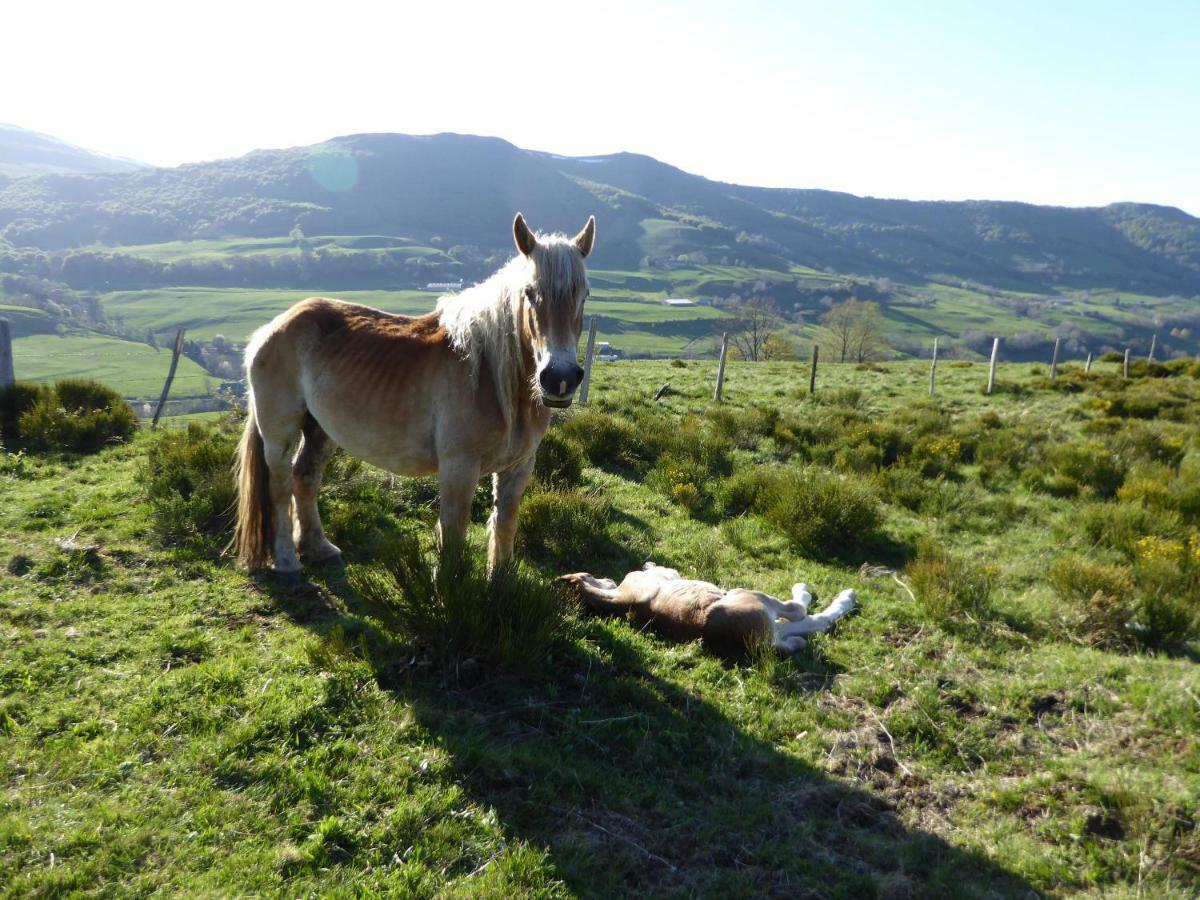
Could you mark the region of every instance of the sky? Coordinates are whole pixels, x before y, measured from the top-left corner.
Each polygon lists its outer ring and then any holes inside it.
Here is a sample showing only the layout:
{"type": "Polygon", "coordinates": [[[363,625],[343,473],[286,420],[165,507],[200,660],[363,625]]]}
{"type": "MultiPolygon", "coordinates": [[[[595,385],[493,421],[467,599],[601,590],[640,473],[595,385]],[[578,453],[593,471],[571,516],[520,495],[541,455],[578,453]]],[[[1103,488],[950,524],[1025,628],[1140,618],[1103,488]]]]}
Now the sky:
{"type": "Polygon", "coordinates": [[[238,155],[257,148],[297,146],[355,132],[461,132],[502,137],[521,147],[571,155],[637,151],[712,179],[752,185],[821,188],[871,196],[919,199],[1005,199],[1078,207],[1130,200],[1177,206],[1200,216],[1200,1],[968,0],[663,2],[507,0],[487,3],[227,0],[81,3],[42,0],[6,8],[0,119],[98,151],[167,166],[238,155]]]}

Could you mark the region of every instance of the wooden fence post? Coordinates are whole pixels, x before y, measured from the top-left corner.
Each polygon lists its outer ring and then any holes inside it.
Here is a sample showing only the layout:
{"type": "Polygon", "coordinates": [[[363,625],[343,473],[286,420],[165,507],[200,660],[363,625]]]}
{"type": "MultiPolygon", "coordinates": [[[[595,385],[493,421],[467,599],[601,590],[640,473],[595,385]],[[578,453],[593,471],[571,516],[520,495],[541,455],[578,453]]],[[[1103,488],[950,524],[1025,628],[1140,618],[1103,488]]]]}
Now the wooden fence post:
{"type": "Polygon", "coordinates": [[[166,380],[153,418],[151,428],[156,428],[168,396],[182,350],[185,329],[178,329],[174,345],[171,362],[166,380]]]}
{"type": "Polygon", "coordinates": [[[594,315],[590,320],[583,367],[584,371],[580,392],[580,407],[587,406],[597,327],[597,320],[594,315]]]}
{"type": "Polygon", "coordinates": [[[1056,338],[1054,345],[1051,364],[1050,375],[1051,381],[1057,378],[1057,368],[1059,356],[1061,338],[1056,338]]]}
{"type": "Polygon", "coordinates": [[[0,388],[6,387],[14,383],[15,379],[12,350],[10,325],[8,319],[0,318],[0,388]]]}
{"type": "Polygon", "coordinates": [[[810,396],[815,394],[816,379],[819,357],[819,345],[814,344],[813,349],[811,365],[810,382],[810,388],[809,390],[810,396]]]}
{"type": "Polygon", "coordinates": [[[1085,368],[1085,374],[1089,374],[1091,369],[1093,357],[1092,353],[1089,352],[1086,359],[1085,368]]]}
{"type": "Polygon", "coordinates": [[[726,361],[728,345],[728,334],[723,332],[720,352],[717,378],[713,397],[715,401],[720,401],[725,374],[726,361]]]}
{"type": "Polygon", "coordinates": [[[1123,371],[1123,377],[1128,380],[1129,376],[1130,348],[1127,347],[1124,352],[1123,371]]]}
{"type": "Polygon", "coordinates": [[[938,352],[938,339],[935,335],[933,342],[933,346],[930,373],[929,382],[929,393],[932,398],[935,393],[936,372],[938,352]]]}
{"type": "Polygon", "coordinates": [[[1153,333],[1149,353],[1147,359],[1148,364],[1154,362],[1154,358],[1156,347],[1156,343],[1157,335],[1153,333]]]}
{"type": "Polygon", "coordinates": [[[986,393],[990,395],[993,393],[995,385],[995,378],[1000,340],[997,336],[994,340],[990,360],[989,375],[986,393]]]}

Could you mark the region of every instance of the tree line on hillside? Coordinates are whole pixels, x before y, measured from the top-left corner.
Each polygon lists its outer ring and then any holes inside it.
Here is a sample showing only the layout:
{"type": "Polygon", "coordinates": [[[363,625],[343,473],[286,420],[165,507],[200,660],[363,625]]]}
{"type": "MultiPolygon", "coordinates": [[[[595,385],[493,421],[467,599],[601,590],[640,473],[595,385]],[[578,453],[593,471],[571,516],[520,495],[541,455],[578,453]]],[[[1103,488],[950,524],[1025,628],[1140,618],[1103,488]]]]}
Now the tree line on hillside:
{"type": "Polygon", "coordinates": [[[308,252],[232,255],[212,258],[194,257],[173,261],[159,261],[126,253],[88,249],[60,253],[0,248],[0,271],[59,281],[76,290],[132,290],[174,285],[214,287],[252,287],[301,288],[337,285],[342,289],[414,288],[433,280],[477,279],[492,260],[459,260],[447,254],[420,256],[403,249],[361,250],[321,247],[308,252]]]}
{"type": "MultiPolygon", "coordinates": [[[[1044,331],[1024,330],[1002,336],[1005,359],[1044,360],[1057,340],[1061,354],[1082,356],[1090,352],[1097,355],[1132,345],[1148,346],[1152,335],[1160,358],[1194,352],[1193,335],[1200,331],[1200,308],[1167,316],[1147,316],[1144,327],[1120,327],[1113,336],[1089,333],[1074,322],[1061,322],[1044,331]]],[[[819,342],[823,346],[822,359],[832,362],[861,364],[885,360],[896,356],[924,356],[930,352],[931,339],[900,339],[890,334],[880,303],[852,296],[840,302],[825,302],[825,311],[817,317],[827,336],[819,342]]],[[[769,297],[758,296],[727,306],[728,315],[714,324],[719,334],[727,335],[733,357],[749,361],[796,360],[799,346],[787,329],[804,325],[804,314],[794,310],[786,316],[769,297]]],[[[989,354],[996,332],[966,329],[956,336],[941,335],[940,353],[948,357],[989,354]]]]}

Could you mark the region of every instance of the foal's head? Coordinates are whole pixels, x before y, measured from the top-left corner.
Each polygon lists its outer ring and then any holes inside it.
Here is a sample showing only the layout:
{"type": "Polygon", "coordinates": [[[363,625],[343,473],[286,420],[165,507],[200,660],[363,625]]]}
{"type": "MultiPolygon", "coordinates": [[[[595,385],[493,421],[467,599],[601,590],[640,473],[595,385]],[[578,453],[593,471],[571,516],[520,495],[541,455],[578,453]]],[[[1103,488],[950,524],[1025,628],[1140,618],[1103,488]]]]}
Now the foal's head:
{"type": "Polygon", "coordinates": [[[514,221],[514,238],[518,249],[532,263],[529,282],[524,288],[525,326],[531,338],[536,365],[536,382],[543,405],[559,408],[568,407],[583,376],[583,369],[577,363],[577,347],[583,320],[583,306],[589,292],[584,260],[592,250],[595,234],[595,219],[591,216],[584,228],[572,240],[559,236],[535,236],[519,212],[514,221]]]}

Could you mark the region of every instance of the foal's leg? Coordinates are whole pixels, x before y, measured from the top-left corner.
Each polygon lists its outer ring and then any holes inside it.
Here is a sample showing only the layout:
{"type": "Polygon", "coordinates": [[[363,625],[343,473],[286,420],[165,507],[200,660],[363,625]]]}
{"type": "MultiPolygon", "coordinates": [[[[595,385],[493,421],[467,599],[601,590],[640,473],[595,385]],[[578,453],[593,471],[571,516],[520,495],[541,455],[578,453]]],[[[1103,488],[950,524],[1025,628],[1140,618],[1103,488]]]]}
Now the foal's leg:
{"type": "Polygon", "coordinates": [[[478,459],[460,457],[440,460],[438,469],[440,511],[437,532],[439,550],[443,553],[460,550],[464,544],[470,520],[471,505],[480,476],[480,463],[478,459]]]}
{"type": "Polygon", "coordinates": [[[293,488],[296,504],[296,523],[294,539],[302,555],[310,562],[317,563],[340,558],[341,550],[327,539],[320,518],[317,503],[317,498],[326,466],[335,449],[334,444],[313,417],[309,413],[304,420],[302,446],[292,466],[293,488]]]}
{"type": "Polygon", "coordinates": [[[514,468],[504,472],[496,473],[493,480],[494,506],[489,522],[488,570],[493,572],[511,560],[518,518],[519,504],[525,488],[533,472],[535,458],[531,457],[514,468]]]}
{"type": "Polygon", "coordinates": [[[800,599],[796,599],[792,601],[783,601],[761,592],[753,591],[746,591],[758,599],[773,618],[783,618],[790,622],[803,619],[807,614],[807,603],[800,599]]]}

